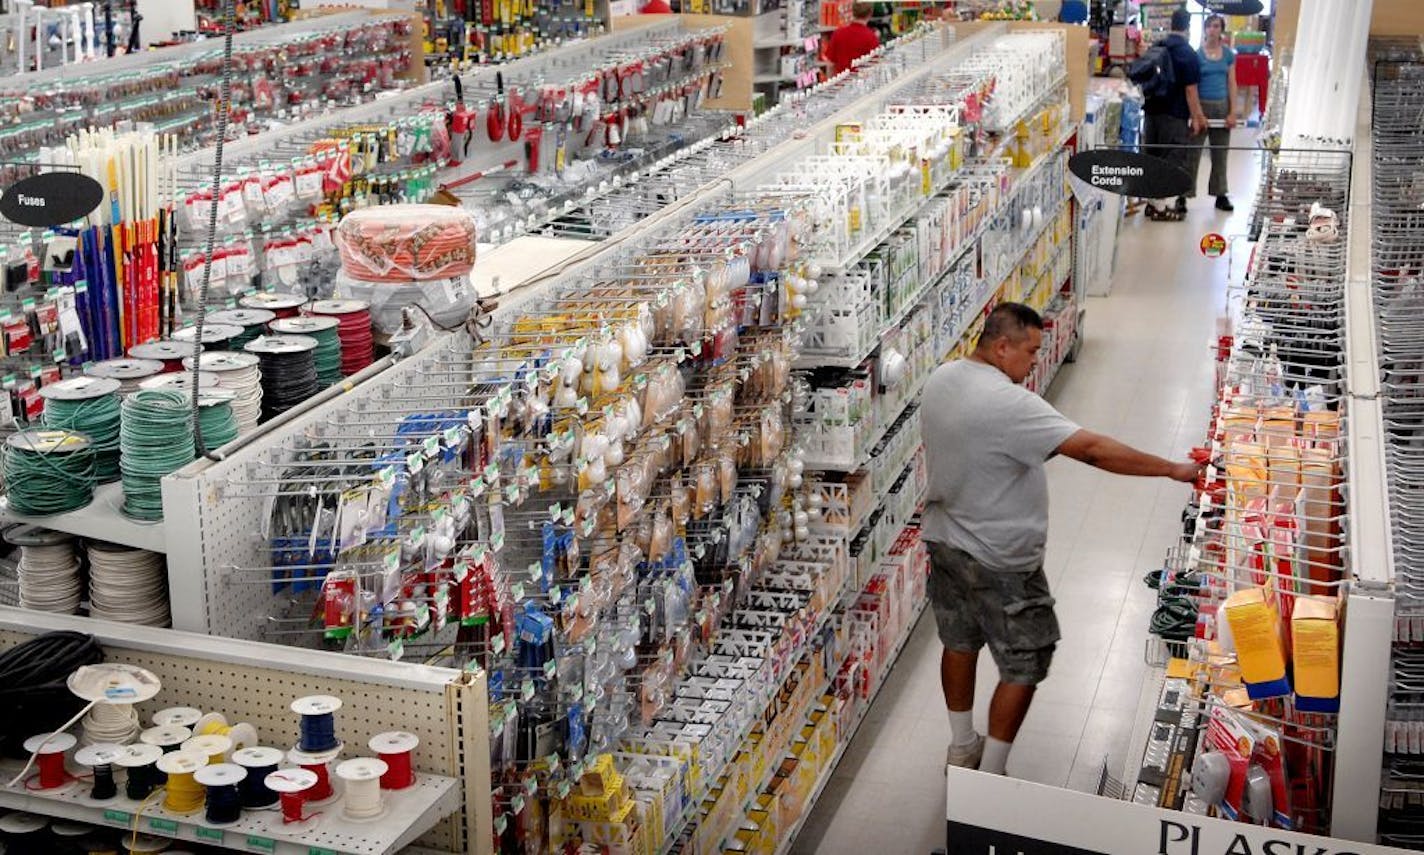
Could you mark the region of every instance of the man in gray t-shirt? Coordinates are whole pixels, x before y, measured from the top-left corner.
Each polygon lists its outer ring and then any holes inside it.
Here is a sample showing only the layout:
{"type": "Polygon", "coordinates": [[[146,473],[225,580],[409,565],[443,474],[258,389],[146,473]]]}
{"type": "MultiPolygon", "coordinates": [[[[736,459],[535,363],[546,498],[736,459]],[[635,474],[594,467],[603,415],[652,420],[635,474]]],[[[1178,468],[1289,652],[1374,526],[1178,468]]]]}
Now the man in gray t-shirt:
{"type": "Polygon", "coordinates": [[[1202,468],[1195,463],[1174,463],[1081,428],[1021,384],[1033,367],[1042,341],[1043,321],[1033,309],[1018,303],[1000,303],[989,315],[973,355],[941,366],[930,377],[923,396],[921,419],[929,479],[921,527],[932,561],[929,596],[944,649],[940,672],[953,735],[947,763],[1003,775],[1010,747],[1027,712],[1037,684],[1045,678],[1060,634],[1043,566],[1048,520],[1048,491],[1044,462],[1059,453],[1116,474],[1169,477],[1186,483],[1195,480],[1202,468]],[[988,741],[973,728],[975,673],[980,649],[987,644],[1001,676],[990,707],[988,741]]]}

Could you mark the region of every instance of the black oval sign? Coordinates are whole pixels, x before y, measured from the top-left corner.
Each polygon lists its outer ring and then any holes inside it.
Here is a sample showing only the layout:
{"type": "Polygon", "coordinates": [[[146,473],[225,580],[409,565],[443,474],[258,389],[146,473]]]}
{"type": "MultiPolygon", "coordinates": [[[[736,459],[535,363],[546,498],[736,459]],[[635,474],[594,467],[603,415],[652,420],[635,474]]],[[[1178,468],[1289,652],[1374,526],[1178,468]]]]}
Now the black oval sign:
{"type": "Polygon", "coordinates": [[[1263,11],[1264,6],[1261,0],[1201,0],[1201,4],[1212,13],[1235,16],[1247,16],[1259,14],[1263,11]]]}
{"type": "Polygon", "coordinates": [[[1095,149],[1073,155],[1068,162],[1069,169],[1076,176],[1093,187],[1116,194],[1151,199],[1157,199],[1183,195],[1191,188],[1192,179],[1186,172],[1160,158],[1135,152],[1106,149],[1095,149]]]}
{"type": "Polygon", "coordinates": [[[0,214],[12,222],[25,226],[46,228],[65,225],[88,215],[104,200],[104,189],[96,180],[77,172],[49,172],[23,179],[9,186],[0,197],[0,214]]]}

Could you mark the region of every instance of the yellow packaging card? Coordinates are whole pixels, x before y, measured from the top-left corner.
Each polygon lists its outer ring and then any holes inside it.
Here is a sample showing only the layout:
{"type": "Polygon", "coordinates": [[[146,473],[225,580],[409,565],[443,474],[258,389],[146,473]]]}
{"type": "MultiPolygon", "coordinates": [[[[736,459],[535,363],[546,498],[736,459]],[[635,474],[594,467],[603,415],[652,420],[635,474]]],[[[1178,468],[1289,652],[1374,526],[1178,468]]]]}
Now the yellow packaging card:
{"type": "Polygon", "coordinates": [[[1268,683],[1284,679],[1286,668],[1285,652],[1281,635],[1280,619],[1274,598],[1261,588],[1248,588],[1232,594],[1222,606],[1228,620],[1235,645],[1242,678],[1249,683],[1268,683]]]}
{"type": "Polygon", "coordinates": [[[1338,603],[1334,598],[1301,596],[1295,602],[1292,615],[1292,659],[1294,667],[1296,693],[1303,696],[1326,699],[1339,696],[1339,662],[1340,640],[1338,618],[1338,603]]]}

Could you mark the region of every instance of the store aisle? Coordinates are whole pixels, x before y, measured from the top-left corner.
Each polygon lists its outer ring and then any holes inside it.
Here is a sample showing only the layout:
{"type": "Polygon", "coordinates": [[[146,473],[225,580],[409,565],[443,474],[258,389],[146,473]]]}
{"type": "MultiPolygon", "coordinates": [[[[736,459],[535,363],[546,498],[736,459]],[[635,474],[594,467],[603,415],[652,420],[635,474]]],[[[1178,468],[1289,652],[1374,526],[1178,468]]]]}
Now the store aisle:
{"type": "MultiPolygon", "coordinates": [[[[1009,760],[1010,776],[1087,791],[1095,791],[1104,760],[1117,775],[1130,754],[1142,749],[1129,744],[1145,672],[1143,649],[1154,597],[1140,579],[1159,562],[1178,528],[1188,488],[1166,480],[1115,477],[1068,459],[1050,462],[1051,517],[1047,564],[1063,633],[1050,677],[1041,687],[1009,760]]],[[[1213,365],[1209,349],[1225,296],[1226,259],[1207,260],[1197,249],[1201,236],[1212,231],[1230,237],[1243,233],[1260,161],[1253,152],[1232,152],[1233,215],[1214,210],[1211,196],[1197,196],[1184,223],[1158,223],[1136,216],[1123,223],[1111,296],[1088,299],[1084,343],[1077,363],[1064,368],[1047,397],[1070,419],[1149,451],[1176,459],[1201,440],[1211,406],[1213,365]]],[[[945,793],[941,766],[950,731],[938,679],[940,650],[931,615],[925,614],[795,845],[794,853],[925,853],[944,845],[945,793]]],[[[983,733],[996,671],[986,651],[981,661],[975,721],[983,733]]],[[[1245,241],[1239,241],[1233,273],[1238,277],[1248,255],[1245,241]]]]}

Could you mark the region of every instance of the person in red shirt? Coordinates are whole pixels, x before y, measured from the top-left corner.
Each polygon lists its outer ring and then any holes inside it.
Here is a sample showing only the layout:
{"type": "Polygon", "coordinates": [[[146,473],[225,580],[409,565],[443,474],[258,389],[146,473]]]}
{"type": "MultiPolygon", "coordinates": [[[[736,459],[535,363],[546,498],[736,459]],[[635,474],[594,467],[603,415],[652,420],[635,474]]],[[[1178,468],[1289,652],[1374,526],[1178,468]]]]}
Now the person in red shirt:
{"type": "Polygon", "coordinates": [[[670,14],[672,11],[671,7],[666,0],[652,0],[641,7],[640,14],[670,14]]]}
{"type": "Polygon", "coordinates": [[[867,24],[873,13],[872,3],[857,2],[852,7],[853,21],[840,27],[833,32],[825,50],[825,59],[832,64],[834,74],[839,74],[850,68],[854,62],[880,46],[879,36],[867,24]]]}

